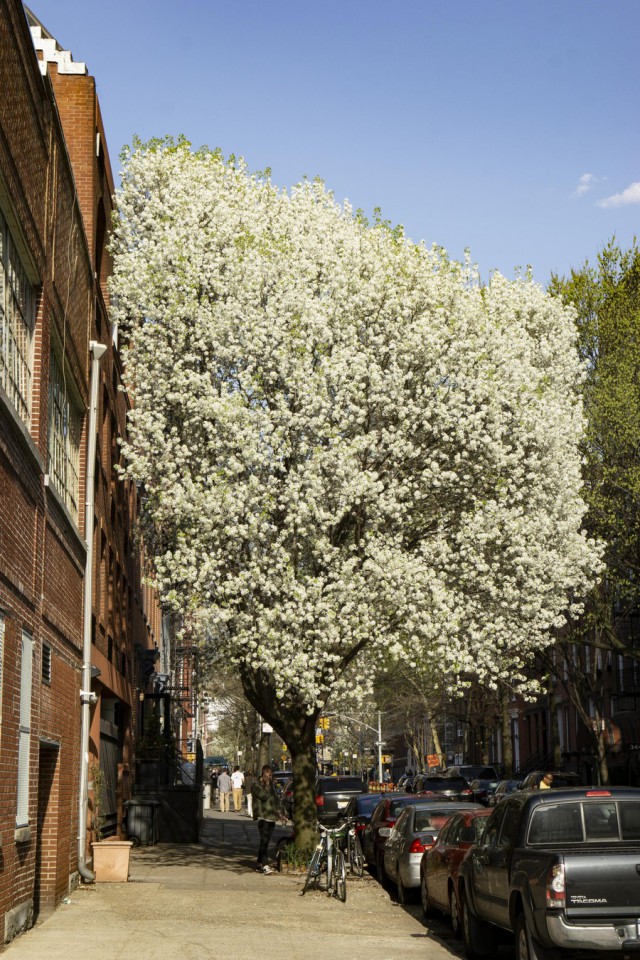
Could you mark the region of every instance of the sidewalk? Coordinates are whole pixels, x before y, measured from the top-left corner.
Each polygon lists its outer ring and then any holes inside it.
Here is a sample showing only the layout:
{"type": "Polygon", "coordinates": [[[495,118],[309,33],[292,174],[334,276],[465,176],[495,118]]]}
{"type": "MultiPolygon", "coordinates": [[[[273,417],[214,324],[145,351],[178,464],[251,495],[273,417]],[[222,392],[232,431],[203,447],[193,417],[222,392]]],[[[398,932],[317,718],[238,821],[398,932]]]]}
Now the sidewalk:
{"type": "MultiPolygon", "coordinates": [[[[229,953],[236,960],[270,960],[272,955],[294,960],[393,960],[402,955],[403,960],[447,960],[461,956],[460,944],[453,939],[444,921],[428,929],[422,921],[420,907],[404,908],[392,902],[387,893],[370,877],[349,880],[345,905],[315,890],[301,897],[302,878],[283,874],[261,875],[254,870],[258,841],[257,825],[244,814],[206,812],[200,845],[161,845],[133,850],[129,883],[94,885],[77,889],[48,919],[5,947],[6,960],[74,960],[81,956],[101,960],[203,960],[229,953]]],[[[274,840],[284,832],[277,827],[274,840]]]]}

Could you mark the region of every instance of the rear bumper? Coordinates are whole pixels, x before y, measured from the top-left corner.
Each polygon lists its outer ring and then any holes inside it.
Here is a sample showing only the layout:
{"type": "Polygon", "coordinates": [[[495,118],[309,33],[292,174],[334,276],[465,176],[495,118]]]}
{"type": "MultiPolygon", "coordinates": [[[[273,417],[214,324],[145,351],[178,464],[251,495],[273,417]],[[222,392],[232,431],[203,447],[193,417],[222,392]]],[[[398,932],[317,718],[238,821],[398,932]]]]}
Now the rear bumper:
{"type": "Polygon", "coordinates": [[[565,949],[602,950],[614,951],[629,950],[640,951],[639,922],[627,919],[622,921],[601,925],[576,924],[568,923],[565,918],[559,915],[546,915],[546,926],[550,939],[554,945],[565,949]]]}
{"type": "Polygon", "coordinates": [[[404,886],[408,889],[420,887],[420,865],[422,857],[420,852],[415,854],[409,854],[399,861],[399,872],[404,886]]]}

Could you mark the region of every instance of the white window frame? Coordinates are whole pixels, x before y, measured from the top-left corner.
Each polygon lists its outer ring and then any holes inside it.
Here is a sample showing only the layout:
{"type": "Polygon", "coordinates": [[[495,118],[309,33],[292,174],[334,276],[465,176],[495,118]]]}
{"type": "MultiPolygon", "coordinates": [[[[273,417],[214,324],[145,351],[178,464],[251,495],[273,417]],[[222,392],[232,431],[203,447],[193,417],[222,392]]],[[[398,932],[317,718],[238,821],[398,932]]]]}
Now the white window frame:
{"type": "Polygon", "coordinates": [[[64,363],[59,360],[55,349],[52,348],[50,356],[49,399],[49,455],[48,470],[50,478],[66,506],[73,520],[77,526],[79,513],[79,476],[80,448],[83,416],[75,399],[75,393],[68,383],[64,363]]]}
{"type": "Polygon", "coordinates": [[[8,225],[7,220],[0,209],[0,383],[21,419],[29,426],[31,417],[32,384],[33,376],[33,339],[36,311],[36,293],[8,225]]]}
{"type": "Polygon", "coordinates": [[[19,729],[16,828],[20,829],[29,826],[30,781],[31,716],[32,699],[33,657],[34,645],[33,636],[23,628],[21,646],[20,681],[20,716],[19,729]]]}

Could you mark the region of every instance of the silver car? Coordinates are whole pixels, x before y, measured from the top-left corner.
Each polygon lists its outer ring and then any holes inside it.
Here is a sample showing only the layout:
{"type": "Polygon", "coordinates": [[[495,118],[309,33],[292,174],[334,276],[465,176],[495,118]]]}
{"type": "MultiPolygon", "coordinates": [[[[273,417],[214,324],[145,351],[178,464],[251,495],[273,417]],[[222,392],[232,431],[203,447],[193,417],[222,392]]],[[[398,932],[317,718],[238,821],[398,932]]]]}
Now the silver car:
{"type": "Polygon", "coordinates": [[[380,828],[380,834],[387,837],[384,849],[384,868],[386,876],[391,883],[396,883],[399,901],[404,904],[417,899],[417,893],[420,887],[420,864],[424,852],[436,842],[438,834],[449,818],[458,810],[484,809],[478,805],[473,805],[467,802],[442,802],[425,800],[425,802],[406,807],[392,828],[380,828]]]}

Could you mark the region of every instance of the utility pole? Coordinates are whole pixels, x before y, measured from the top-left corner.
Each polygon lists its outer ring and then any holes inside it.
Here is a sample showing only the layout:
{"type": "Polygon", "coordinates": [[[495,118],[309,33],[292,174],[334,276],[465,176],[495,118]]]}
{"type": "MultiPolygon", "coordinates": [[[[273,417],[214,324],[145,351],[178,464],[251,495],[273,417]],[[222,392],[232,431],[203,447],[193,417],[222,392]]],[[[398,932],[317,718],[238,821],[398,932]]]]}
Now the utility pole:
{"type": "Polygon", "coordinates": [[[377,743],[378,749],[378,772],[379,782],[383,782],[382,759],[382,740],[381,717],[381,711],[378,711],[378,739],[377,743]]]}

